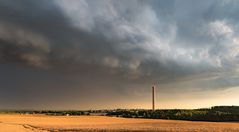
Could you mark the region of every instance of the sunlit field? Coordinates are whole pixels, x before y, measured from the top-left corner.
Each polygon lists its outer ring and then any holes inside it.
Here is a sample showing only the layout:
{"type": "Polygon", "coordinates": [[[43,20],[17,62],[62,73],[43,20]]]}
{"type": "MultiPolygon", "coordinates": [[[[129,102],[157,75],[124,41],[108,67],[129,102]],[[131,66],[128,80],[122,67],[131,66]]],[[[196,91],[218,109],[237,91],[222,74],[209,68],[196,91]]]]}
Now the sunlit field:
{"type": "Polygon", "coordinates": [[[172,131],[199,132],[213,132],[211,131],[220,132],[226,132],[230,131],[239,132],[239,123],[235,123],[231,122],[232,123],[218,122],[202,122],[170,120],[150,119],[136,119],[122,118],[102,116],[58,116],[36,115],[31,115],[9,114],[0,114],[0,127],[1,131],[6,132],[28,132],[35,131],[39,132],[50,131],[105,131],[161,131],[171,132],[172,131]]]}

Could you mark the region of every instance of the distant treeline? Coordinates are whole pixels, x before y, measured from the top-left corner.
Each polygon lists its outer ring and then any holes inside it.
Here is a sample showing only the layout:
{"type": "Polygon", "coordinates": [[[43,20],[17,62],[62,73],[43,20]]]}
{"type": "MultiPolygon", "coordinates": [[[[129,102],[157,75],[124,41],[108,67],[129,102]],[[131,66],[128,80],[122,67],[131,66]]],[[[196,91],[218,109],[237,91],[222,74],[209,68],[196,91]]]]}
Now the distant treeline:
{"type": "Polygon", "coordinates": [[[53,115],[63,116],[66,115],[89,115],[90,111],[81,111],[69,110],[65,111],[51,110],[19,110],[13,111],[15,110],[8,111],[4,110],[6,111],[2,111],[1,113],[7,113],[12,114],[10,113],[25,114],[38,114],[53,115]]]}
{"type": "Polygon", "coordinates": [[[118,110],[107,113],[108,116],[113,116],[129,118],[142,118],[161,119],[169,119],[182,120],[201,121],[239,121],[239,106],[217,106],[207,109],[197,109],[187,110],[179,109],[161,110],[157,110],[153,111],[147,110],[122,110],[118,109],[118,110]]]}
{"type": "Polygon", "coordinates": [[[105,110],[87,110],[83,111],[73,110],[66,110],[62,111],[54,110],[14,110],[9,111],[5,110],[4,111],[0,111],[0,113],[8,113],[29,114],[35,114],[56,115],[62,116],[71,115],[101,115],[112,116],[130,118],[140,118],[161,119],[170,119],[181,120],[202,121],[239,121],[239,106],[214,106],[214,107],[202,109],[177,109],[159,110],[151,111],[153,110],[135,109],[127,109],[105,110]]]}

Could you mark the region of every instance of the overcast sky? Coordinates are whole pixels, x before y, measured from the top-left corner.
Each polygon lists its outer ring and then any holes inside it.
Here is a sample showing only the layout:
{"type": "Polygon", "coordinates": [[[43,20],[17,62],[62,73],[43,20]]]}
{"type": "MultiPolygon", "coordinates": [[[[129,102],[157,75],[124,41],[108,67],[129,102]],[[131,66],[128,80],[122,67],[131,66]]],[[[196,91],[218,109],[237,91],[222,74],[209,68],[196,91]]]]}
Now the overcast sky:
{"type": "Polygon", "coordinates": [[[239,28],[239,1],[235,0],[138,0],[41,0],[37,1],[31,0],[0,0],[0,109],[91,109],[114,108],[151,108],[151,86],[156,83],[157,91],[157,108],[192,108],[209,107],[215,105],[239,105],[239,28]]]}

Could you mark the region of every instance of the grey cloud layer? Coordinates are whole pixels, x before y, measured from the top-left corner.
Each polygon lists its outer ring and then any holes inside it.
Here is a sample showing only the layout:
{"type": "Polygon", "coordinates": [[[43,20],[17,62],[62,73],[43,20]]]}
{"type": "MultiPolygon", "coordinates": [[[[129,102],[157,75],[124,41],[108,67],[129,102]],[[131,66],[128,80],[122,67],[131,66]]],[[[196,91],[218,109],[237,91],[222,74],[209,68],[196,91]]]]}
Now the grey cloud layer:
{"type": "Polygon", "coordinates": [[[135,81],[134,83],[151,83],[157,80],[167,83],[174,81],[180,83],[181,78],[188,78],[195,76],[194,80],[198,87],[218,88],[236,86],[238,78],[239,50],[239,32],[237,12],[238,12],[239,2],[234,0],[224,1],[208,0],[210,1],[171,0],[167,1],[155,0],[146,1],[136,0],[124,0],[118,1],[104,0],[100,1],[88,0],[58,0],[52,1],[44,0],[38,1],[22,0],[21,2],[16,0],[6,0],[0,2],[0,62],[7,64],[14,64],[43,69],[50,71],[57,70],[71,74],[93,74],[100,77],[103,75],[114,76],[116,81],[131,79],[135,81]],[[200,81],[203,77],[210,79],[204,83],[200,81]],[[214,76],[213,79],[208,78],[214,76]]]}

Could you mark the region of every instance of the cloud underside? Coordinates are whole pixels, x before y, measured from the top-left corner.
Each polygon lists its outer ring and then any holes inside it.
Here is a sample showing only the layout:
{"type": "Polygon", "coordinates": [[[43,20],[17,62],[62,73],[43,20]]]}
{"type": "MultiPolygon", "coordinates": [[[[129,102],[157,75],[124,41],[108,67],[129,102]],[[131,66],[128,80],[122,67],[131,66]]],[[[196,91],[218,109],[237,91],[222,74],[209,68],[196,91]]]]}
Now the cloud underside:
{"type": "MultiPolygon", "coordinates": [[[[237,86],[239,81],[238,75],[239,53],[239,32],[238,17],[239,3],[235,0],[220,0],[198,1],[180,0],[158,1],[124,0],[118,1],[104,0],[100,1],[88,0],[54,0],[50,1],[46,0],[36,1],[24,0],[20,1],[15,0],[0,1],[0,63],[5,64],[14,65],[25,68],[41,69],[45,72],[56,72],[63,75],[77,76],[79,78],[90,77],[99,78],[104,77],[114,79],[113,82],[121,82],[121,86],[115,89],[124,89],[135,84],[145,85],[160,82],[166,89],[177,86],[178,88],[201,89],[213,90],[237,86]]],[[[82,84],[86,88],[86,84],[82,84]]]]}

